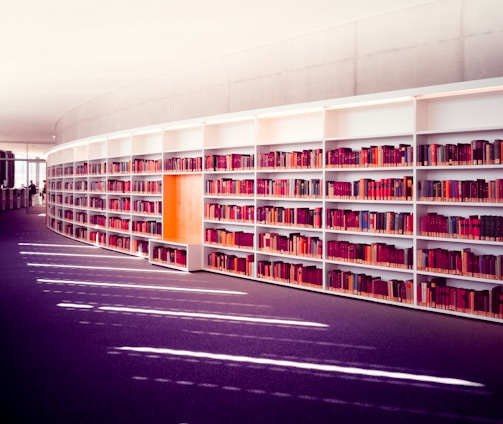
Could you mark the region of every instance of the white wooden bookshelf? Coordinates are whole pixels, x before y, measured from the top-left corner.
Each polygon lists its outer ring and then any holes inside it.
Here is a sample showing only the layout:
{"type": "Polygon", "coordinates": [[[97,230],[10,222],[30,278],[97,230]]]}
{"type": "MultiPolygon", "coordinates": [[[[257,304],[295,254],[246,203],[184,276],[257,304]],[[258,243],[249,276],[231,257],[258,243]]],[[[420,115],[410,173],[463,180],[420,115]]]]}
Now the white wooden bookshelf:
{"type": "Polygon", "coordinates": [[[48,227],[62,235],[149,259],[151,263],[188,271],[205,270],[291,287],[503,323],[502,235],[500,227],[503,216],[503,163],[491,159],[503,134],[503,78],[500,78],[259,110],[178,123],[167,123],[147,129],[140,128],[57,146],[48,155],[48,227]],[[482,155],[469,162],[444,159],[456,147],[466,153],[474,140],[485,140],[482,155]],[[450,197],[460,188],[478,180],[478,197],[450,197]],[[447,221],[452,228],[472,229],[471,235],[432,231],[447,221]],[[172,256],[162,262],[157,255],[164,247],[172,256]],[[265,158],[278,164],[260,164],[265,158]],[[308,158],[292,165],[291,159],[308,158]],[[453,269],[445,268],[444,256],[453,269]],[[174,261],[175,253],[183,262],[174,261]]]}

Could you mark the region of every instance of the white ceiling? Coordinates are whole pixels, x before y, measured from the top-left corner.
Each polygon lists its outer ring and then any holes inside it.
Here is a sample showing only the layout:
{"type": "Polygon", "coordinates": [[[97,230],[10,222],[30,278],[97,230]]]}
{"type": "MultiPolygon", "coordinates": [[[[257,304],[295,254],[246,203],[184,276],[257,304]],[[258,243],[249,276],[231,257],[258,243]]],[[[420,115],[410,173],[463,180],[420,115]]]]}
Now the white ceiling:
{"type": "Polygon", "coordinates": [[[145,79],[212,58],[225,56],[241,50],[371,16],[430,2],[433,0],[122,0],[4,0],[0,6],[0,142],[28,142],[33,143],[52,142],[55,123],[62,115],[83,103],[111,91],[145,79]]]}

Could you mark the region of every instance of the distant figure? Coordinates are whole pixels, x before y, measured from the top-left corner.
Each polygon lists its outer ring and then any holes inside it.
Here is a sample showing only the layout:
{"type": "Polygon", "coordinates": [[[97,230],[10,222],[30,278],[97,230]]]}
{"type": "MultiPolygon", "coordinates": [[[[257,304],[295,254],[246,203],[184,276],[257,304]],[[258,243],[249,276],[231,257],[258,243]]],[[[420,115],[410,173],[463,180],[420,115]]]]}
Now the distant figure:
{"type": "Polygon", "coordinates": [[[40,191],[40,195],[42,200],[42,204],[46,203],[45,202],[46,192],[46,180],[43,180],[43,188],[41,192],[40,191]]]}
{"type": "Polygon", "coordinates": [[[37,190],[36,185],[32,182],[34,181],[30,180],[29,191],[29,206],[32,206],[33,204],[33,196],[37,194],[37,190]]]}

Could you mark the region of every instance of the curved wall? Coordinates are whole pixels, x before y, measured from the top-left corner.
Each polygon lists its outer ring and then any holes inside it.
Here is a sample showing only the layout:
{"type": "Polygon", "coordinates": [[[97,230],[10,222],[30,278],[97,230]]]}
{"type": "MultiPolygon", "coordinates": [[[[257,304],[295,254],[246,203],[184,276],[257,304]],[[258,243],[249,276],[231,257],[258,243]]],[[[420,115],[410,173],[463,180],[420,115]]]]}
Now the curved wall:
{"type": "Polygon", "coordinates": [[[294,103],[298,103],[425,86],[503,76],[503,57],[500,52],[503,39],[503,2],[499,0],[438,0],[426,5],[346,24],[248,50],[226,57],[144,81],[97,98],[67,113],[56,124],[57,144],[121,130],[182,120],[294,103]]]}

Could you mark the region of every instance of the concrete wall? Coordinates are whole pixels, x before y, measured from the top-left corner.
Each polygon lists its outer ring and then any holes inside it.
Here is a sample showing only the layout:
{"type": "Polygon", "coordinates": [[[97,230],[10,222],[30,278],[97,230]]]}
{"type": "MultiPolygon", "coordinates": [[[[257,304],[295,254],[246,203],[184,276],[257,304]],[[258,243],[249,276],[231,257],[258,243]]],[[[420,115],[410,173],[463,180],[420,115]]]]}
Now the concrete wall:
{"type": "Polygon", "coordinates": [[[233,55],[135,84],[93,100],[68,113],[59,120],[56,126],[57,139],[59,143],[130,128],[259,108],[409,88],[503,76],[503,0],[438,0],[424,5],[381,16],[365,19],[237,53],[233,55]]]}

